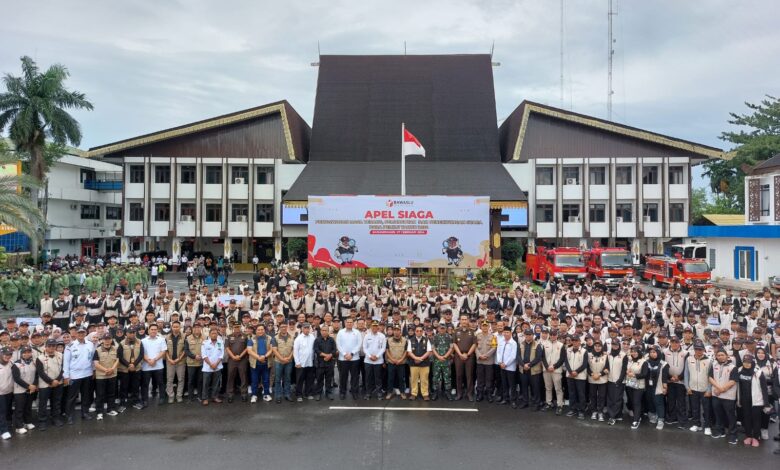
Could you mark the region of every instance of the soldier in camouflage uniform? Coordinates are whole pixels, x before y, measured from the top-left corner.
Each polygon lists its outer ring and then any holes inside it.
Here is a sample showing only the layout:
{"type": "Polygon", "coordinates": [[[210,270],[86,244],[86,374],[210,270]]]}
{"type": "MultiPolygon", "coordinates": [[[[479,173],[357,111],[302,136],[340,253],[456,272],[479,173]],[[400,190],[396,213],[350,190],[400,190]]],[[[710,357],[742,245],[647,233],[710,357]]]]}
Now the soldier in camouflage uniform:
{"type": "Polygon", "coordinates": [[[447,400],[453,400],[451,393],[452,386],[451,381],[451,358],[453,350],[453,343],[452,336],[446,332],[446,325],[439,323],[437,332],[434,336],[432,342],[434,358],[433,361],[433,379],[431,387],[432,394],[431,399],[437,401],[440,391],[447,400]]]}

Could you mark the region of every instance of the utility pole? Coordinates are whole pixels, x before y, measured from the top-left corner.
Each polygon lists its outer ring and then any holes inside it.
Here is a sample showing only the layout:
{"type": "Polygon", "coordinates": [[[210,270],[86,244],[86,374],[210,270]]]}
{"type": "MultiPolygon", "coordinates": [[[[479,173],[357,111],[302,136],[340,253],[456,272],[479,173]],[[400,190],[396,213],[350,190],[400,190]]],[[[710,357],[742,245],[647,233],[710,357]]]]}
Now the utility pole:
{"type": "Polygon", "coordinates": [[[615,40],[613,37],[613,17],[618,14],[616,10],[613,10],[613,0],[608,0],[609,7],[608,10],[608,73],[607,96],[607,118],[610,122],[612,119],[612,98],[614,93],[612,84],[613,78],[613,68],[614,46],[615,40]]]}
{"type": "Polygon", "coordinates": [[[564,0],[560,0],[560,106],[563,110],[564,104],[564,0]]]}

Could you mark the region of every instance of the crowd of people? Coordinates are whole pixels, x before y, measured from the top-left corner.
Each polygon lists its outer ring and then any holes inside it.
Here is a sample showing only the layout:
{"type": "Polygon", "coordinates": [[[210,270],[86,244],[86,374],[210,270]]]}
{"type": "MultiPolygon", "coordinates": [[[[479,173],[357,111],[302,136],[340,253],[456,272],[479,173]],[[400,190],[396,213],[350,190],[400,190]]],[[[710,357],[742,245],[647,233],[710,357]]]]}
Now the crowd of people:
{"type": "Polygon", "coordinates": [[[571,285],[554,281],[541,289],[517,278],[510,288],[479,287],[465,280],[457,289],[422,284],[412,287],[389,275],[380,280],[361,279],[342,287],[335,280],[307,283],[303,273],[263,269],[248,281],[215,288],[188,274],[189,288],[176,293],[161,279],[155,284],[141,266],[98,267],[90,276],[104,278],[77,292],[71,281],[46,290],[34,301],[40,308],[41,324],[31,325],[10,319],[0,329],[0,433],[4,439],[36,429],[73,424],[79,412],[82,420],[112,418],[132,407],[143,411],[153,399],[160,405],[190,402],[209,407],[224,402],[301,402],[311,400],[463,400],[483,402],[615,425],[626,420],[632,430],[649,425],[660,431],[672,427],[755,448],[770,438],[770,423],[777,421],[780,365],[780,310],[777,296],[766,290],[754,296],[715,288],[684,293],[673,289],[656,291],[627,281],[613,289],[586,281],[571,285]]]}

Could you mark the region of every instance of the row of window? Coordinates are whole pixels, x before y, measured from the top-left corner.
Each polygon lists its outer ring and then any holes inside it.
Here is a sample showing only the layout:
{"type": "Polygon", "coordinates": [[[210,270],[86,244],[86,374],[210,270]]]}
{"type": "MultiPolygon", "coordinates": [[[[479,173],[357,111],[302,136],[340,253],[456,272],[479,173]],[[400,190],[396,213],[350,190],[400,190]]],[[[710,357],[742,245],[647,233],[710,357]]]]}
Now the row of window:
{"type": "MultiPolygon", "coordinates": [[[[218,203],[207,203],[205,206],[204,220],[207,222],[222,222],[222,204],[218,203]]],[[[246,221],[248,217],[248,204],[242,203],[235,203],[230,205],[230,222],[246,221]]],[[[256,204],[255,217],[255,222],[273,222],[273,204],[262,204],[256,204]]],[[[153,221],[169,221],[171,216],[170,203],[154,203],[153,221]]],[[[180,221],[196,221],[196,203],[180,203],[180,221]]],[[[144,221],[144,210],[141,203],[133,202],[129,204],[129,221],[144,221]]]]}
{"type": "MultiPolygon", "coordinates": [[[[589,166],[589,185],[607,185],[607,166],[589,166]]],[[[581,184],[580,172],[581,166],[563,166],[562,171],[563,185],[577,185],[581,184]]],[[[536,168],[536,185],[553,185],[555,167],[551,166],[541,166],[536,168]]],[[[622,166],[616,166],[615,171],[616,184],[633,184],[634,166],[626,165],[622,166]]],[[[659,184],[659,166],[642,166],[642,184],[659,184]]],[[[684,166],[669,166],[669,184],[686,184],[684,170],[684,166]]]]}
{"type": "MultiPolygon", "coordinates": [[[[83,220],[100,220],[101,207],[100,205],[82,204],[80,208],[80,218],[83,220]]],[[[105,206],[105,220],[121,220],[122,216],[121,207],[117,206],[105,206]]]]}
{"type": "MultiPolygon", "coordinates": [[[[248,184],[249,166],[235,165],[230,167],[230,182],[234,184],[248,184]]],[[[205,184],[222,184],[223,167],[220,165],[205,165],[205,184]]],[[[256,166],[256,184],[274,184],[274,166],[256,166]]],[[[153,165],[154,171],[154,183],[163,184],[169,184],[171,181],[171,165],[153,165]]],[[[196,177],[197,171],[195,165],[182,165],[179,170],[180,184],[196,184],[196,177]]],[[[129,165],[128,171],[130,183],[144,183],[145,173],[145,166],[140,165],[129,165]]]]}
{"type": "MultiPolygon", "coordinates": [[[[633,203],[616,203],[615,220],[618,222],[634,222],[634,207],[633,203]]],[[[605,222],[608,214],[606,203],[593,203],[589,205],[589,221],[596,223],[605,222]]],[[[554,222],[554,204],[550,203],[536,204],[536,218],[537,222],[554,222]]],[[[581,208],[580,204],[562,204],[562,221],[567,222],[579,222],[581,208]]],[[[669,218],[670,222],[685,222],[685,203],[670,203],[669,208],[669,218]]],[[[643,206],[643,213],[644,221],[649,222],[659,222],[659,203],[645,203],[643,206]]]]}

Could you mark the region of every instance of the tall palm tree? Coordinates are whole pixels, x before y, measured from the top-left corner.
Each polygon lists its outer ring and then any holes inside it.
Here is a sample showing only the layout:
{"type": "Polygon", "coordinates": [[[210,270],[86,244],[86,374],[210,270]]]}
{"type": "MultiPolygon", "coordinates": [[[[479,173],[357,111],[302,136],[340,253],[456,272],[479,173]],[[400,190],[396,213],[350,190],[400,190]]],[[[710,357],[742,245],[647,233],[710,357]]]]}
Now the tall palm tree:
{"type": "MultiPolygon", "coordinates": [[[[93,106],[82,93],[68,90],[64,83],[70,72],[63,66],[56,63],[41,73],[37,65],[30,57],[25,56],[21,58],[22,76],[4,75],[3,82],[7,91],[0,93],[0,133],[8,127],[8,134],[18,151],[29,154],[31,174],[33,178],[41,182],[45,180],[47,169],[44,154],[47,138],[57,144],[79,146],[82,136],[79,123],[66,111],[72,109],[83,109],[92,110],[93,106]]],[[[33,236],[31,252],[37,263],[39,236],[33,236]]],[[[37,190],[31,190],[29,196],[32,203],[37,209],[39,195],[37,190]]],[[[36,234],[43,227],[39,225],[36,234]]]]}
{"type": "MultiPolygon", "coordinates": [[[[18,175],[14,172],[10,173],[0,172],[0,225],[7,225],[27,235],[32,239],[40,238],[41,232],[39,228],[45,226],[45,220],[39,208],[18,188],[31,189],[36,192],[40,184],[35,179],[28,175],[18,175]]],[[[4,142],[0,141],[0,167],[17,164],[17,160],[6,152],[4,142]]]]}

